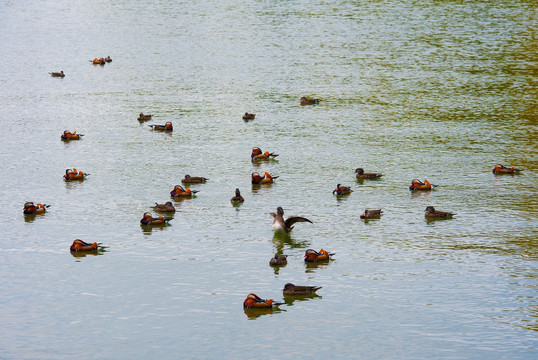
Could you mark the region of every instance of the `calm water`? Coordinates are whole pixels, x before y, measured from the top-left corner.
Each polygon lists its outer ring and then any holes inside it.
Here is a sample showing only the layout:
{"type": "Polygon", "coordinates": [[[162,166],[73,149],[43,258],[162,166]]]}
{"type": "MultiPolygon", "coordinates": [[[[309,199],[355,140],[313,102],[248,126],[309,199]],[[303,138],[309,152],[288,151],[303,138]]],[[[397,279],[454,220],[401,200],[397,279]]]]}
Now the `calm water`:
{"type": "Polygon", "coordinates": [[[461,1],[173,1],[0,1],[1,70],[0,189],[3,221],[0,248],[0,359],[191,358],[269,358],[528,359],[537,357],[537,241],[538,7],[534,1],[465,2],[461,1]],[[174,202],[178,211],[168,227],[147,232],[138,221],[153,203],[169,201],[169,193],[186,173],[210,178],[194,199],[174,202]],[[280,301],[285,282],[323,286],[317,297],[292,301],[269,313],[245,313],[241,303],[249,292],[280,301]],[[291,236],[273,236],[270,214],[278,206],[314,222],[297,224],[291,236]],[[73,257],[67,248],[75,238],[108,244],[108,251],[99,256],[73,257]],[[302,260],[305,249],[323,247],[337,254],[331,263],[308,268],[302,260]],[[53,204],[46,215],[26,220],[20,211],[27,200],[53,204]],[[453,220],[425,222],[423,212],[427,205],[458,213],[453,220]],[[252,165],[249,155],[253,146],[279,153],[278,161],[252,165]],[[406,189],[414,177],[441,185],[431,193],[412,194],[406,189]],[[272,186],[251,187],[250,173],[268,171],[279,177],[272,186]],[[521,176],[494,176],[490,170],[497,162],[525,169],[521,176]],[[384,173],[382,180],[357,183],[353,174],[356,167],[384,173]],[[75,167],[91,174],[83,183],[64,183],[64,169],[75,167]],[[288,266],[274,270],[267,263],[276,251],[288,254],[288,266]],[[383,208],[381,220],[365,222],[358,218],[365,208],[383,208]],[[67,128],[86,135],[81,142],[63,143],[58,137],[67,128]],[[174,134],[152,132],[147,123],[174,122],[174,134]],[[346,199],[337,199],[330,193],[338,182],[355,189],[346,199]],[[228,203],[238,186],[246,202],[236,209],[228,203]],[[299,97],[306,95],[322,99],[319,105],[300,107],[299,97]],[[88,59],[110,55],[114,61],[102,67],[89,64],[88,59]],[[154,113],[154,121],[139,125],[138,113],[154,113]],[[245,111],[257,113],[256,120],[246,123],[240,118],[245,111]],[[65,71],[66,78],[50,78],[48,71],[65,71]]]}

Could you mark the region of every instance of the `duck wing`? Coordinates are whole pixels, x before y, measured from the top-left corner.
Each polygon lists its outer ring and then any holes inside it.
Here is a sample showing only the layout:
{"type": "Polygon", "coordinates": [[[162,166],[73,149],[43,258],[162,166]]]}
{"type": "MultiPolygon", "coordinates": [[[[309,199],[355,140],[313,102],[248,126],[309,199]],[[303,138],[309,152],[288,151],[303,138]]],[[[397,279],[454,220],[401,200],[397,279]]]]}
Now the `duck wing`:
{"type": "Polygon", "coordinates": [[[295,286],[294,289],[297,292],[314,293],[318,290],[322,288],[323,287],[309,286],[295,286]]]}
{"type": "MultiPolygon", "coordinates": [[[[285,224],[286,228],[289,228],[294,224],[298,222],[307,222],[311,223],[313,222],[308,219],[303,217],[295,216],[293,216],[286,219],[285,224]]],[[[277,214],[273,215],[274,216],[277,214]]]]}

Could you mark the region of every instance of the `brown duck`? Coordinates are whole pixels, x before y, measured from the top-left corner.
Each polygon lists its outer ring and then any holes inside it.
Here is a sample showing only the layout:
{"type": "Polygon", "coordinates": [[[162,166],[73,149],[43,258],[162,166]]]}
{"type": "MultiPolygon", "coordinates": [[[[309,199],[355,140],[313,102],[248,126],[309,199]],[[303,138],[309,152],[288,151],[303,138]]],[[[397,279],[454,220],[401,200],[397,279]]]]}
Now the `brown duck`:
{"type": "Polygon", "coordinates": [[[319,99],[314,99],[305,97],[301,97],[300,101],[300,105],[310,105],[317,104],[319,103],[319,99]]]}
{"type": "Polygon", "coordinates": [[[240,191],[237,187],[235,191],[235,196],[230,199],[231,203],[234,204],[239,204],[244,202],[244,198],[241,196],[240,191]]]}
{"type": "Polygon", "coordinates": [[[144,121],[151,120],[153,115],[151,114],[146,114],[140,113],[138,119],[140,121],[144,121]]]}
{"type": "Polygon", "coordinates": [[[432,206],[428,206],[425,211],[425,217],[428,219],[444,219],[453,218],[451,217],[456,214],[453,213],[440,211],[434,210],[436,209],[432,206]]]}
{"type": "Polygon", "coordinates": [[[357,180],[358,179],[377,179],[383,176],[383,174],[377,173],[365,173],[363,169],[361,168],[357,168],[355,171],[357,180]]]}
{"type": "Polygon", "coordinates": [[[245,112],[245,113],[242,118],[244,120],[254,120],[256,115],[256,114],[245,112]]]}
{"type": "Polygon", "coordinates": [[[63,71],[59,71],[61,72],[50,72],[48,73],[52,76],[50,77],[65,77],[65,75],[63,71]]]}
{"type": "Polygon", "coordinates": [[[292,296],[311,295],[315,294],[316,291],[322,288],[323,287],[309,286],[297,286],[291,283],[286,283],[283,289],[283,295],[286,296],[292,296]]]}
{"type": "Polygon", "coordinates": [[[181,182],[186,184],[199,183],[205,183],[205,182],[210,179],[203,177],[193,177],[187,174],[181,181],[181,182]]]}
{"type": "Polygon", "coordinates": [[[377,210],[370,210],[366,209],[363,214],[360,215],[360,218],[363,219],[379,219],[382,213],[382,211],[381,209],[377,210]]]}
{"type": "Polygon", "coordinates": [[[155,206],[151,207],[157,212],[175,212],[176,210],[172,203],[172,202],[169,201],[164,204],[161,204],[155,203],[155,206]]]}
{"type": "Polygon", "coordinates": [[[271,259],[269,263],[272,266],[279,266],[286,265],[287,263],[287,255],[279,254],[275,254],[275,256],[271,258],[271,259]]]}

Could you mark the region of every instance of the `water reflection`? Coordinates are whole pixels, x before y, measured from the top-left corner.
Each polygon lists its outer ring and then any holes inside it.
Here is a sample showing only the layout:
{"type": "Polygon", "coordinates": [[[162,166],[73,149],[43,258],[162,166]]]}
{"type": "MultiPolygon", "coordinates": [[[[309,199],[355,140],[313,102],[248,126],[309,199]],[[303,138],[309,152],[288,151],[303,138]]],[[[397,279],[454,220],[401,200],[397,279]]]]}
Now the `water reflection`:
{"type": "Polygon", "coordinates": [[[35,213],[33,214],[24,214],[24,218],[25,222],[30,223],[31,223],[38,218],[44,217],[45,213],[35,213]]]}
{"type": "Polygon", "coordinates": [[[80,186],[84,183],[86,179],[84,178],[82,179],[75,179],[67,181],[63,180],[67,189],[72,190],[70,189],[74,189],[80,186]]]}
{"type": "Polygon", "coordinates": [[[315,273],[317,269],[323,269],[327,267],[334,260],[330,259],[325,261],[312,263],[308,262],[304,262],[305,266],[305,273],[315,273]]]}
{"type": "Polygon", "coordinates": [[[309,301],[315,299],[322,299],[322,296],[316,294],[312,294],[310,295],[290,296],[286,295],[282,298],[284,298],[285,305],[292,306],[295,301],[300,301],[298,302],[305,301],[309,301]]]}
{"type": "Polygon", "coordinates": [[[424,219],[426,223],[427,224],[431,225],[436,222],[439,221],[446,221],[454,219],[451,217],[447,218],[426,218],[424,219]]]}
{"type": "Polygon", "coordinates": [[[410,191],[410,196],[413,200],[414,199],[420,198],[428,200],[430,199],[431,191],[410,191]]]}
{"type": "Polygon", "coordinates": [[[93,251],[70,251],[70,252],[73,257],[78,259],[83,258],[87,256],[94,256],[105,255],[103,254],[107,252],[107,250],[101,249],[93,251]]]}
{"type": "Polygon", "coordinates": [[[250,320],[254,320],[261,316],[265,315],[269,315],[276,314],[281,312],[285,312],[285,310],[283,310],[277,307],[273,307],[271,308],[244,308],[244,312],[248,319],[250,320]]]}
{"type": "Polygon", "coordinates": [[[267,184],[252,184],[252,193],[255,194],[261,193],[261,191],[262,189],[264,194],[270,193],[269,192],[270,188],[272,187],[273,183],[269,183],[267,184]]]}
{"type": "Polygon", "coordinates": [[[144,235],[151,235],[153,231],[161,231],[165,230],[163,229],[172,225],[167,222],[166,223],[155,225],[148,225],[140,224],[140,227],[144,235]]]}
{"type": "Polygon", "coordinates": [[[272,240],[276,250],[276,253],[281,254],[283,253],[284,245],[288,245],[292,249],[299,248],[299,249],[303,248],[307,248],[311,245],[309,240],[296,241],[292,236],[291,233],[275,232],[272,240]]]}
{"type": "Polygon", "coordinates": [[[347,201],[350,195],[335,195],[335,197],[338,203],[339,202],[347,201]]]}

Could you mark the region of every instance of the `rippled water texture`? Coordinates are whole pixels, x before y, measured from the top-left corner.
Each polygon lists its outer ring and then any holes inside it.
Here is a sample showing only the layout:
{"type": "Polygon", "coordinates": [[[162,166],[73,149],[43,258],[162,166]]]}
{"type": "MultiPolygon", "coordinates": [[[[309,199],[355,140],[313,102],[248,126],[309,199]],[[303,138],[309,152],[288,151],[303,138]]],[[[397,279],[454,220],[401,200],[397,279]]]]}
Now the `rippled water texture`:
{"type": "Polygon", "coordinates": [[[537,201],[538,7],[534,1],[122,1],[0,1],[1,82],[0,181],[3,220],[0,250],[0,359],[246,358],[255,355],[262,358],[465,359],[533,359],[537,357],[537,201]],[[167,228],[142,229],[138,221],[155,202],[164,203],[185,174],[209,177],[208,183],[191,186],[200,192],[192,199],[173,201],[177,211],[167,228]],[[317,297],[290,299],[274,311],[243,311],[242,302],[250,292],[282,302],[282,287],[287,283],[322,286],[317,297]],[[286,216],[302,215],[314,223],[297,223],[290,236],[273,236],[270,213],[282,205],[286,216]],[[101,255],[71,256],[68,246],[77,238],[110,246],[101,255]],[[329,264],[306,267],[302,257],[308,247],[337,253],[329,264]],[[45,215],[24,219],[21,209],[26,200],[52,204],[45,215]],[[254,170],[280,176],[272,186],[252,187],[249,176],[254,170]],[[280,154],[275,161],[252,164],[249,156],[254,146],[280,154]],[[426,205],[458,214],[451,220],[425,222],[426,205]],[[440,185],[433,192],[411,193],[407,188],[414,177],[440,185]],[[496,162],[525,169],[520,176],[495,176],[490,172],[496,162]],[[66,183],[62,179],[65,169],[74,167],[90,174],[85,182],[66,183]],[[355,168],[386,174],[381,180],[356,182],[355,168]],[[274,269],[267,264],[276,251],[288,255],[288,266],[274,269]],[[384,209],[381,219],[364,222],[358,216],[366,209],[384,209]],[[59,137],[65,128],[85,135],[81,141],[65,143],[59,137]],[[338,182],[355,190],[349,197],[337,198],[331,193],[338,182]],[[152,131],[147,124],[174,123],[172,134],[152,131]],[[233,208],[229,201],[238,187],[246,202],[233,208]],[[110,55],[114,62],[96,67],[88,60],[110,55]],[[301,95],[320,99],[319,105],[299,106],[301,95]],[[154,114],[153,121],[138,123],[139,112],[154,114]],[[64,70],[65,78],[51,78],[47,72],[64,70]],[[247,111],[258,114],[248,123],[240,117],[247,111]]]}

